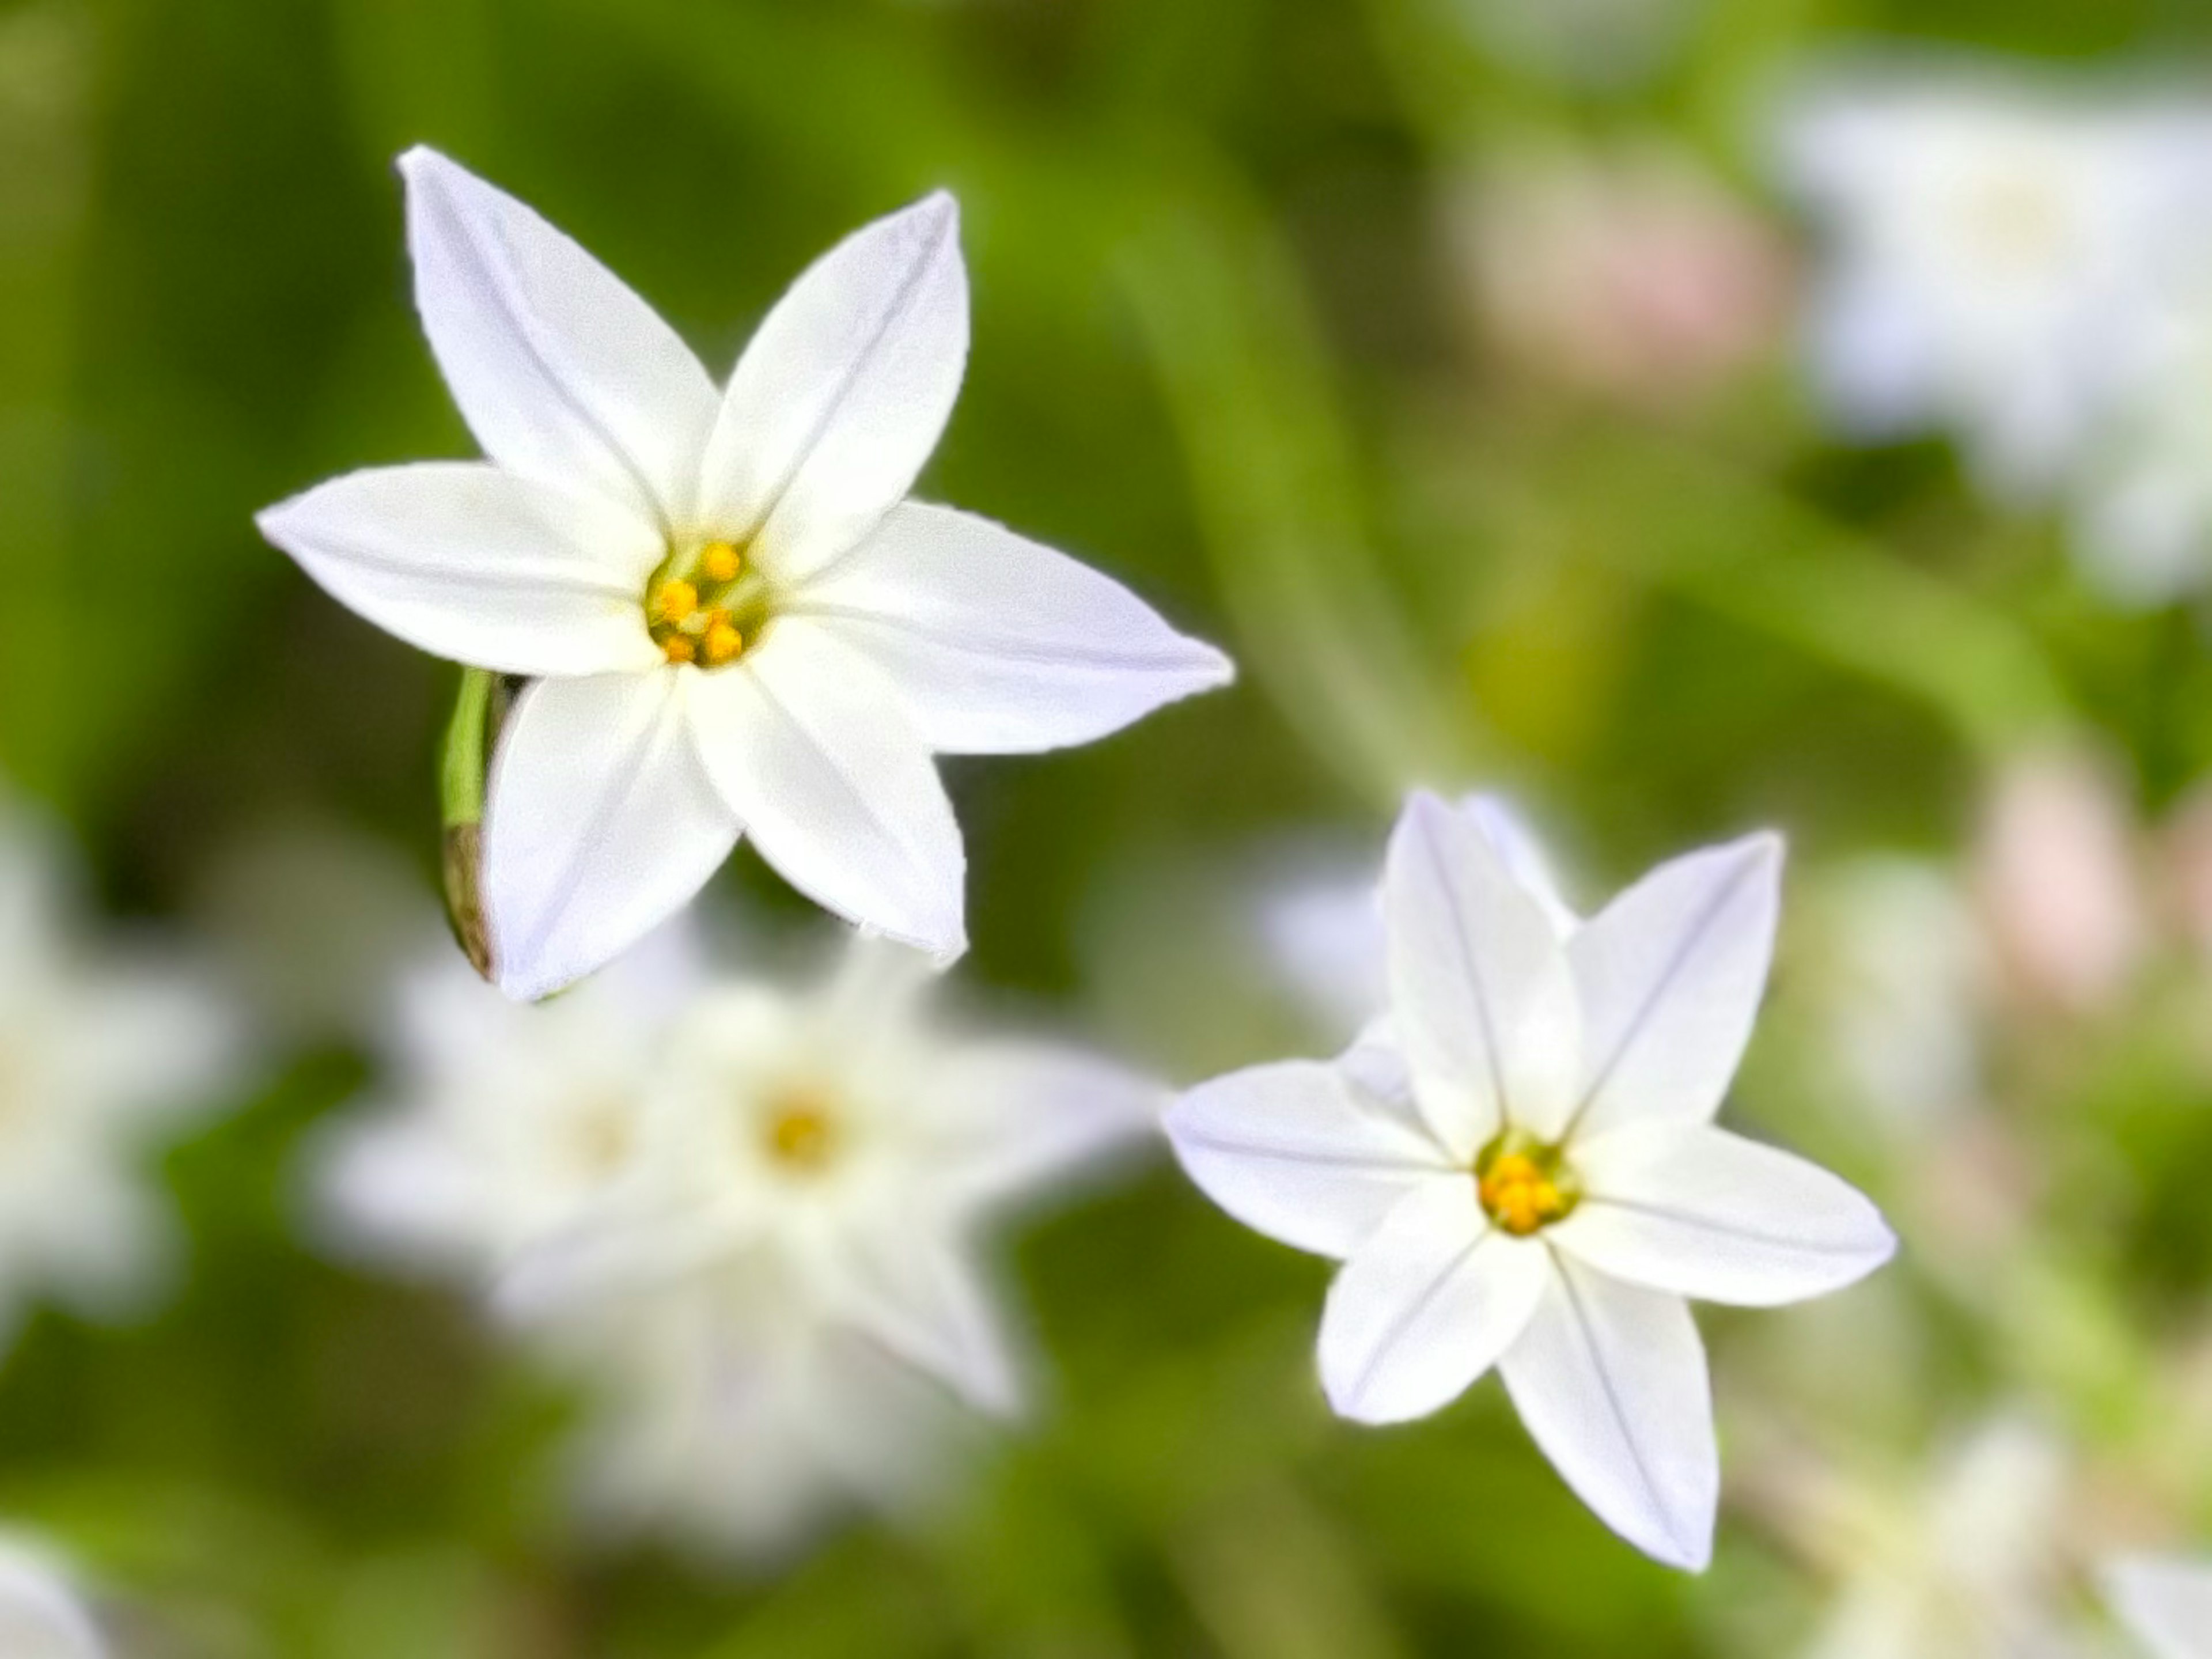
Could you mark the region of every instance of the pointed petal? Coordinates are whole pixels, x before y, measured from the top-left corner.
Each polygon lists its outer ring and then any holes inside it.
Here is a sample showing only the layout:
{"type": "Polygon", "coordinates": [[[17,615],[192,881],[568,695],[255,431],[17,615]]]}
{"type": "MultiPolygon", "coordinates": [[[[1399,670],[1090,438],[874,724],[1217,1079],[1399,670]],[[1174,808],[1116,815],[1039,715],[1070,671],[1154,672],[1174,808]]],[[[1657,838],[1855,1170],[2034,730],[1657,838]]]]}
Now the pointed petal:
{"type": "Polygon", "coordinates": [[[1099,1056],[1056,1042],[1001,1040],[965,1042],[951,1048],[921,1085],[915,1105],[917,1121],[927,1124],[930,1154],[969,1200],[986,1204],[1044,1198],[1139,1152],[1154,1151],[1167,1092],[1160,1084],[1099,1056]]]}
{"type": "Polygon", "coordinates": [[[2132,1556],[2111,1562],[2103,1575],[2109,1600],[2123,1623],[2144,1645],[2152,1659],[2212,1659],[2212,1562],[2132,1556]]]}
{"type": "Polygon", "coordinates": [[[1403,1421],[1429,1414],[1455,1398],[1481,1376],[1520,1336],[1541,1297],[1550,1271],[1543,1249],[1492,1230],[1480,1212],[1471,1176],[1455,1173],[1428,1177],[1407,1195],[1336,1276],[1327,1299],[1320,1337],[1320,1363],[1324,1389],[1333,1408],[1342,1417],[1372,1425],[1403,1421]]]}
{"type": "Polygon", "coordinates": [[[1230,682],[1234,666],[1213,647],[1177,634],[1151,608],[1113,579],[987,520],[949,508],[907,501],[893,508],[865,541],[804,590],[800,608],[835,625],[896,681],[925,738],[940,753],[1030,752],[1087,742],[1127,725],[1161,705],[1230,682]]]}
{"type": "Polygon", "coordinates": [[[580,495],[476,463],[429,463],[356,472],[331,481],[259,514],[257,526],[333,598],[376,625],[431,654],[509,674],[562,676],[651,668],[660,659],[644,626],[642,590],[662,553],[659,534],[634,514],[602,498],[580,495]]]}
{"type": "Polygon", "coordinates": [[[658,526],[688,513],[718,401],[712,382],[689,349],[648,305],[587,252],[530,209],[434,151],[418,147],[401,157],[417,306],[432,348],[462,415],[489,456],[506,469],[542,483],[610,495],[658,526]]]}
{"type": "Polygon", "coordinates": [[[855,232],[805,272],[767,317],[735,368],[707,450],[701,520],[738,540],[756,538],[779,579],[795,582],[854,548],[908,491],[936,445],[957,395],[969,343],[968,292],[956,202],[942,191],[855,232]]]}
{"type": "Polygon", "coordinates": [[[738,838],[739,823],[701,769],[688,738],[677,672],[537,682],[519,698],[501,735],[489,781],[484,832],[483,885],[500,988],[518,1000],[542,997],[603,965],[686,903],[727,856],[738,838]]]}
{"type": "Polygon", "coordinates": [[[1566,900],[1541,840],[1517,806],[1508,797],[1494,793],[1477,793],[1461,798],[1459,807],[1481,830],[1512,875],[1551,920],[1556,932],[1563,939],[1581,926],[1581,919],[1566,900]]]}
{"type": "Polygon", "coordinates": [[[1829,1293],[1869,1274],[1894,1255],[1896,1240],[1876,1207],[1853,1187],[1805,1160],[1710,1126],[1638,1125],[1577,1144],[1573,1162],[1587,1191],[1580,1206],[1549,1235],[1557,1245],[1614,1278],[1700,1299],[1749,1306],[1779,1305],[1829,1293]]]}
{"type": "Polygon", "coordinates": [[[1001,1415],[1013,1414],[1022,1405],[1020,1367],[977,1264],[924,1223],[879,1229],[847,1241],[836,1257],[836,1291],[857,1325],[902,1359],[939,1377],[981,1410],[1001,1415]]]}
{"type": "Polygon", "coordinates": [[[1548,1139],[1554,1137],[1571,1105],[1579,1040],[1573,982],[1559,943],[1540,905],[1518,884],[1474,822],[1424,792],[1413,795],[1393,834],[1385,874],[1383,901],[1394,1023],[1413,1073],[1423,1110],[1448,1150],[1467,1163],[1509,1121],[1548,1139]]]}
{"type": "Polygon", "coordinates": [[[62,1566],[33,1546],[0,1539],[0,1650],[14,1659],[104,1659],[109,1648],[62,1566]]]}
{"type": "Polygon", "coordinates": [[[1184,1094],[1167,1111],[1164,1126],[1176,1154],[1191,1179],[1221,1208],[1251,1228],[1291,1247],[1337,1258],[1347,1257],[1364,1242],[1415,1186],[1450,1169],[1449,1161],[1409,1105],[1369,1092],[1343,1066],[1296,1061],[1250,1068],[1203,1084],[1184,1094]]]}
{"type": "Polygon", "coordinates": [[[730,669],[690,676],[695,733],[705,767],[763,854],[794,887],[855,924],[948,959],[964,951],[963,885],[965,862],[959,830],[927,745],[905,718],[894,690],[868,663],[804,617],[779,617],[756,648],[730,669]]]}
{"type": "Polygon", "coordinates": [[[1555,1253],[1556,1271],[1527,1330],[1500,1361],[1500,1371],[1525,1426],[1568,1485],[1617,1534],[1660,1562],[1700,1572],[1710,1562],[1720,1480],[1705,1352],[1686,1304],[1675,1297],[1618,1283],[1555,1253]]]}
{"type": "Polygon", "coordinates": [[[1577,933],[1568,946],[1583,1012],[1586,1066],[1577,1121],[1577,1132],[1591,1136],[1632,1121],[1707,1121],[1717,1112],[1748,1041],[1771,962],[1778,915],[1783,846],[1779,836],[1763,834],[1671,861],[1653,871],[1577,933]]]}

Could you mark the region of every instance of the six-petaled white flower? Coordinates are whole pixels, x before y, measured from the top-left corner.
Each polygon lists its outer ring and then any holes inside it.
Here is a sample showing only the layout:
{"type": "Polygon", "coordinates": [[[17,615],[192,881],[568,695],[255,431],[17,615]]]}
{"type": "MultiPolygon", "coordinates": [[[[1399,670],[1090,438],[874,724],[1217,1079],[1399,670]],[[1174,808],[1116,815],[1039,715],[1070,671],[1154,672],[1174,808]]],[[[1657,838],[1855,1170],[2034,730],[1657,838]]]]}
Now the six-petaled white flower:
{"type": "Polygon", "coordinates": [[[2212,1561],[2135,1555],[2109,1563],[2104,1574],[2108,1598],[2126,1627],[2142,1642],[2150,1659],[2212,1659],[2212,1561]]]}
{"type": "Polygon", "coordinates": [[[855,923],[947,957],[964,949],[963,844],[932,755],[1037,750],[1091,740],[1231,675],[1218,651],[1178,635],[1119,583],[981,518],[905,500],[955,402],[968,350],[967,288],[953,198],[940,193],[861,230],[810,268],[769,314],[720,391],[673,331],[620,280],[533,212],[430,150],[403,157],[418,310],[455,400],[489,459],[373,470],[336,479],[262,514],[262,530],[340,601],[420,648],[531,680],[503,730],[489,784],[482,882],[498,982],[516,998],[538,998],[600,966],[694,896],[744,833],[795,887],[855,923]]]}
{"type": "Polygon", "coordinates": [[[1772,951],[1781,855],[1779,841],[1763,835],[1664,865],[1585,923],[1559,914],[1518,878],[1474,815],[1417,793],[1394,833],[1382,887],[1390,1012],[1337,1062],[1261,1066],[1191,1090],[1169,1112],[1168,1130],[1187,1171],[1229,1213],[1287,1244],[1346,1261],[1328,1295],[1319,1343],[1322,1385],[1338,1413],[1367,1423],[1400,1422],[1437,1410],[1497,1364],[1523,1421],[1568,1483],[1619,1533],[1659,1559],[1695,1570],[1709,1559],[1719,1477],[1704,1350],[1684,1297],[1771,1306],[1842,1287],[1887,1261],[1894,1241],[1873,1205],[1832,1175],[1712,1125],[1751,1031],[1772,951]]]}

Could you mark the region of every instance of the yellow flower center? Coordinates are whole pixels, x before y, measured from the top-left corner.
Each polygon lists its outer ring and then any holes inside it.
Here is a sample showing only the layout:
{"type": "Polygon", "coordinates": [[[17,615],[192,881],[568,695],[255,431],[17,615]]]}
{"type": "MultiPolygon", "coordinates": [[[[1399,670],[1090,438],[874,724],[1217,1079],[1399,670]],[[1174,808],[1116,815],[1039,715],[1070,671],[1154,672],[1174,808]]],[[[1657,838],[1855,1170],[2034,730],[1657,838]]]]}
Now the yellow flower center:
{"type": "Polygon", "coordinates": [[[746,559],[744,550],[731,541],[717,539],[675,547],[649,580],[642,602],[648,631],[669,663],[716,670],[736,661],[757,641],[771,614],[771,592],[764,576],[746,559]]]}
{"type": "Polygon", "coordinates": [[[792,1090],[775,1099],[766,1119],[763,1145],[771,1161],[792,1173],[810,1176],[820,1174],[830,1165],[837,1153],[842,1135],[832,1103],[823,1092],[809,1087],[792,1090]]]}
{"type": "Polygon", "coordinates": [[[1580,1200],[1580,1189],[1559,1151],[1510,1131],[1486,1149],[1475,1169],[1478,1193],[1482,1207],[1498,1228],[1516,1237],[1528,1237],[1570,1215],[1580,1200]]]}

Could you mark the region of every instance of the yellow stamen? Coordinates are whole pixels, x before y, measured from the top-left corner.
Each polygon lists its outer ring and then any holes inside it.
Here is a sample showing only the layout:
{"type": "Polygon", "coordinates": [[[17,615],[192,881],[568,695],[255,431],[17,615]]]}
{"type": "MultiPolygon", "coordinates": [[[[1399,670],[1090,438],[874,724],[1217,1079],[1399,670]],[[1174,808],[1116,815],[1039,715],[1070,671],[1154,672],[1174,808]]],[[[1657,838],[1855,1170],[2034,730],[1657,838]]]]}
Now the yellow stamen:
{"type": "Polygon", "coordinates": [[[660,620],[670,624],[680,624],[696,611],[699,602],[697,588],[690,582],[679,578],[671,578],[662,583],[655,597],[655,611],[660,620]]]}
{"type": "Polygon", "coordinates": [[[767,1149],[775,1161],[800,1171],[813,1173],[825,1168],[834,1153],[839,1133],[827,1103],[811,1090],[796,1090],[777,1103],[768,1128],[767,1149]]]}
{"type": "Polygon", "coordinates": [[[1500,1228],[1514,1237],[1527,1237],[1566,1215],[1570,1207],[1553,1179],[1531,1158],[1518,1152],[1500,1155],[1479,1181],[1479,1195],[1483,1206],[1500,1228]]]}
{"type": "Polygon", "coordinates": [[[715,541],[708,544],[701,552],[701,567],[705,575],[716,583],[726,583],[735,580],[743,564],[740,551],[734,544],[726,541],[715,541]]]}
{"type": "Polygon", "coordinates": [[[739,629],[730,622],[726,613],[717,611],[710,615],[703,641],[703,655],[708,666],[721,666],[735,659],[744,649],[744,640],[739,629]]]}
{"type": "Polygon", "coordinates": [[[667,635],[661,642],[666,660],[672,665],[690,664],[696,658],[696,649],[691,639],[684,634],[677,633],[667,635]]]}

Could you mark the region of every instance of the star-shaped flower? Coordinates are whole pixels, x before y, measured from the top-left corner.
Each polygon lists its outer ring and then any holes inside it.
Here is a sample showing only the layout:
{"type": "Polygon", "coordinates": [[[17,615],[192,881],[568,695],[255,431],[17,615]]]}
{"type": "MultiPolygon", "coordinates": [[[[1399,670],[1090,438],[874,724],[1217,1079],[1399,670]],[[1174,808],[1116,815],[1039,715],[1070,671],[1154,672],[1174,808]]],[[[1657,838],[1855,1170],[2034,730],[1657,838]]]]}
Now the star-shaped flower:
{"type": "Polygon", "coordinates": [[[1170,1109],[1167,1128],[1186,1170],[1231,1214],[1285,1243],[1346,1261],[1328,1296],[1319,1341],[1322,1382],[1339,1413],[1370,1424],[1405,1420],[1437,1410],[1497,1364],[1523,1421],[1571,1486],[1615,1531],[1663,1562],[1698,1570],[1709,1560],[1719,1477],[1705,1352],[1684,1297],[1769,1306],[1838,1289],[1887,1260],[1894,1240],[1872,1205],[1832,1175],[1711,1123],[1749,1036],[1771,957],[1781,858],[1779,841],[1764,835],[1665,864],[1585,924],[1552,913],[1485,833],[1480,817],[1416,794],[1395,831],[1383,881],[1390,1013],[1337,1062],[1266,1065],[1200,1085],[1170,1109]]]}
{"type": "Polygon", "coordinates": [[[1231,675],[1220,653],[1178,635],[1119,583],[985,520],[905,499],[955,402],[968,349],[967,289],[953,199],[941,192],[861,230],[811,267],[769,313],[722,390],[643,300],[537,214],[433,151],[403,157],[418,310],[455,400],[489,459],[372,470],[338,478],[261,514],[260,528],[341,602],[425,651],[532,680],[507,720],[489,778],[481,879],[498,983],[514,997],[538,998],[603,964],[693,896],[744,833],[793,885],[853,922],[948,957],[964,949],[962,842],[932,755],[1036,750],[1088,741],[1231,675]]]}

